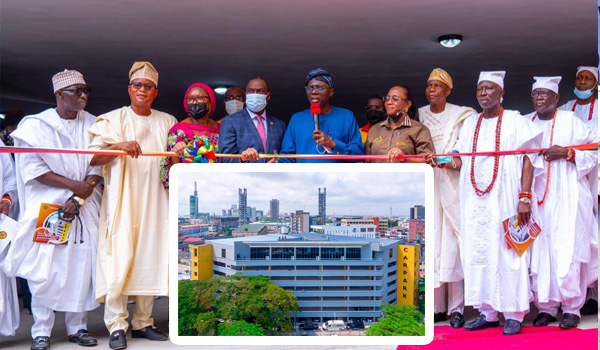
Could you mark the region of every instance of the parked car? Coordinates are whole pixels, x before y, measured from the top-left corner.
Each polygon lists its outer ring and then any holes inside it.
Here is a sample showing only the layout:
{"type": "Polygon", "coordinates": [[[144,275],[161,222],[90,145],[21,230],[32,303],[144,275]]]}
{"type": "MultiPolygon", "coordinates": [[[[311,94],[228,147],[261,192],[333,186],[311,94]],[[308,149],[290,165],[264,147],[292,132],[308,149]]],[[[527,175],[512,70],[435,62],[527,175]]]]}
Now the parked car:
{"type": "Polygon", "coordinates": [[[302,330],[307,331],[313,331],[317,329],[317,327],[312,323],[308,323],[306,324],[302,324],[298,327],[302,330]]]}
{"type": "Polygon", "coordinates": [[[348,323],[347,327],[349,328],[347,329],[364,329],[365,327],[364,323],[361,321],[353,321],[355,322],[348,323]]]}

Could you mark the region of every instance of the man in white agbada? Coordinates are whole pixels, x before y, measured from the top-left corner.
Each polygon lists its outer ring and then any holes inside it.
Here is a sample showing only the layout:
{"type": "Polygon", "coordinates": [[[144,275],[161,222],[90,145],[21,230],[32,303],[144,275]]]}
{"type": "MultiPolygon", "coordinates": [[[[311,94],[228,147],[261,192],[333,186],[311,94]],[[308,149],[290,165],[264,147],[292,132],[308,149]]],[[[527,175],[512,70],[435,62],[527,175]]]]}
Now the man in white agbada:
{"type": "Polygon", "coordinates": [[[563,317],[559,327],[567,329],[577,327],[580,319],[580,310],[586,299],[586,288],[591,277],[586,276],[585,263],[590,263],[590,231],[595,224],[595,218],[591,209],[593,200],[586,175],[593,172],[596,177],[597,151],[575,151],[562,147],[594,142],[594,138],[590,129],[570,111],[557,111],[557,103],[559,99],[558,88],[561,77],[534,77],[535,81],[532,88],[532,101],[536,111],[525,117],[531,120],[544,132],[541,146],[548,149],[540,153],[544,159],[544,171],[535,181],[534,191],[538,201],[538,222],[543,232],[532,245],[531,260],[532,288],[539,313],[533,322],[534,326],[545,326],[557,320],[558,308],[562,307],[563,317]]]}
{"type": "Polygon", "coordinates": [[[135,62],[129,73],[130,83],[128,88],[131,104],[98,117],[96,123],[89,131],[93,139],[89,149],[124,150],[129,156],[116,156],[96,155],[91,158],[91,165],[103,165],[105,188],[100,219],[98,266],[96,298],[105,302],[104,321],[110,333],[109,345],[113,350],[126,348],[125,334],[129,326],[126,320],[128,316],[127,305],[128,296],[136,296],[132,322],[132,337],[153,340],[167,340],[167,335],[153,327],[152,311],[155,295],[168,295],[168,193],[163,189],[159,171],[160,157],[138,157],[143,151],[166,151],[168,130],[177,122],[173,116],[151,109],[151,104],[157,95],[158,71],[148,62],[135,62]]]}
{"type": "MultiPolygon", "coordinates": [[[[598,137],[598,105],[597,101],[598,75],[598,68],[593,66],[580,66],[577,70],[575,84],[575,88],[574,92],[577,98],[568,102],[560,107],[559,110],[573,111],[578,118],[588,125],[596,141],[598,137]]],[[[598,281],[596,277],[596,280],[591,282],[588,289],[588,299],[581,311],[582,315],[598,314],[598,281]]],[[[598,233],[596,225],[596,230],[592,232],[592,254],[591,261],[586,265],[588,276],[598,276],[598,233]]],[[[590,173],[587,177],[590,184],[590,189],[592,196],[598,192],[598,180],[595,174],[590,173]]],[[[593,207],[594,211],[594,215],[598,215],[598,202],[594,201],[593,207]]]]}
{"type": "MultiPolygon", "coordinates": [[[[461,328],[464,324],[464,298],[463,275],[459,250],[460,214],[458,203],[459,173],[434,168],[434,177],[436,184],[434,194],[434,215],[435,219],[434,232],[435,257],[434,262],[434,322],[446,320],[446,313],[451,316],[450,325],[454,328],[461,328]]],[[[447,103],[447,98],[450,94],[453,87],[451,76],[444,69],[436,68],[430,73],[425,91],[429,105],[419,108],[419,121],[429,128],[435,147],[435,151],[439,154],[450,152],[457,140],[460,129],[465,119],[476,112],[471,107],[463,107],[447,103]]]]}
{"type": "MultiPolygon", "coordinates": [[[[95,309],[99,304],[94,297],[94,282],[96,258],[99,211],[101,192],[98,185],[101,168],[89,166],[86,155],[57,153],[17,153],[16,158],[16,168],[20,213],[19,223],[21,227],[9,250],[10,268],[17,276],[27,279],[32,295],[32,313],[35,320],[30,333],[34,339],[31,349],[40,350],[49,348],[51,331],[54,324],[54,311],[65,311],[65,322],[70,341],[83,346],[97,345],[97,341],[87,333],[87,311],[95,309]],[[34,243],[32,239],[41,203],[63,205],[64,218],[72,221],[67,245],[34,243]],[[69,213],[78,213],[78,219],[69,213]]],[[[94,123],[95,117],[83,110],[87,102],[89,91],[80,72],[66,70],[55,75],[52,79],[57,106],[38,114],[25,117],[11,135],[17,147],[41,147],[86,149],[90,141],[87,129],[94,123]]]]}
{"type": "MultiPolygon", "coordinates": [[[[13,336],[19,324],[20,319],[19,312],[19,306],[16,285],[16,280],[14,276],[10,276],[10,272],[6,271],[4,261],[6,257],[9,244],[5,241],[11,238],[4,232],[0,232],[0,335],[5,336],[13,336]]],[[[9,153],[0,153],[0,173],[2,176],[0,179],[0,195],[2,195],[0,202],[0,226],[3,220],[7,220],[9,214],[12,213],[17,206],[17,191],[14,164],[13,160],[9,153]]],[[[5,146],[4,142],[0,141],[0,146],[5,146]]],[[[1,225],[0,231],[3,231],[1,225]]]]}
{"type": "MultiPolygon", "coordinates": [[[[531,294],[528,271],[528,250],[521,257],[513,250],[508,250],[501,222],[518,213],[519,223],[528,223],[532,215],[537,219],[535,201],[527,200],[531,193],[534,171],[541,172],[541,163],[535,156],[519,155],[504,155],[500,156],[452,157],[457,167],[447,166],[447,171],[460,169],[460,250],[464,274],[465,296],[465,305],[472,305],[482,313],[476,320],[465,325],[465,330],[477,330],[499,326],[498,312],[502,312],[506,320],[503,333],[509,335],[519,333],[524,316],[528,311],[531,294]]],[[[504,92],[504,71],[498,72],[480,72],[476,97],[483,111],[479,116],[473,115],[464,122],[460,132],[458,141],[452,150],[463,153],[499,151],[538,148],[542,132],[531,122],[515,111],[504,110],[500,103],[504,92]]]]}

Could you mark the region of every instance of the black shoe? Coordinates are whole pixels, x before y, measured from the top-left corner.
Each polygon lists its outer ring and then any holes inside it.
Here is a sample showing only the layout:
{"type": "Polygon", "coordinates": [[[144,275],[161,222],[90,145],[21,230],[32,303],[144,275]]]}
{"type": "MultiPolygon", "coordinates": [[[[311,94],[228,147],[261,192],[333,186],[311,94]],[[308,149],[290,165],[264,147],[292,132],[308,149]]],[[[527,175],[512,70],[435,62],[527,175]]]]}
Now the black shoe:
{"type": "Polygon", "coordinates": [[[576,328],[578,325],[580,321],[580,317],[574,314],[566,313],[563,314],[563,318],[561,321],[559,325],[560,328],[567,329],[576,328]]]}
{"type": "Polygon", "coordinates": [[[127,347],[127,343],[125,334],[124,330],[119,330],[115,331],[110,334],[109,347],[114,350],[126,349],[127,347]]]}
{"type": "Polygon", "coordinates": [[[30,348],[32,350],[46,350],[50,348],[50,337],[44,336],[39,336],[32,340],[32,344],[30,348]]]}
{"type": "Polygon", "coordinates": [[[440,313],[435,313],[434,316],[434,323],[441,322],[446,320],[446,313],[444,312],[440,313]]]}
{"type": "Polygon", "coordinates": [[[463,315],[459,312],[453,312],[451,315],[450,326],[453,328],[461,328],[463,327],[465,323],[463,315]]]}
{"type": "Polygon", "coordinates": [[[132,330],[132,337],[135,338],[145,338],[149,340],[156,341],[163,341],[168,340],[168,335],[164,333],[156,328],[151,326],[146,327],[139,330],[132,330]]]}
{"type": "Polygon", "coordinates": [[[504,335],[515,335],[519,333],[520,333],[521,327],[521,322],[511,319],[507,319],[505,322],[503,332],[504,335]]]}
{"type": "Polygon", "coordinates": [[[464,329],[467,330],[471,331],[476,330],[482,330],[488,328],[494,327],[498,327],[499,325],[499,321],[491,322],[486,321],[485,315],[481,314],[478,318],[471,322],[464,325],[464,329]]]}
{"type": "Polygon", "coordinates": [[[540,312],[533,321],[533,325],[536,327],[546,326],[550,325],[548,324],[557,321],[556,317],[544,312],[540,312]]]}
{"type": "Polygon", "coordinates": [[[76,343],[81,346],[87,347],[91,346],[95,346],[98,344],[97,339],[91,336],[86,329],[80,329],[77,333],[76,335],[70,336],[68,338],[69,342],[76,343]]]}
{"type": "Polygon", "coordinates": [[[581,315],[593,315],[598,313],[598,303],[596,300],[592,299],[588,299],[584,305],[580,310],[581,315]]]}

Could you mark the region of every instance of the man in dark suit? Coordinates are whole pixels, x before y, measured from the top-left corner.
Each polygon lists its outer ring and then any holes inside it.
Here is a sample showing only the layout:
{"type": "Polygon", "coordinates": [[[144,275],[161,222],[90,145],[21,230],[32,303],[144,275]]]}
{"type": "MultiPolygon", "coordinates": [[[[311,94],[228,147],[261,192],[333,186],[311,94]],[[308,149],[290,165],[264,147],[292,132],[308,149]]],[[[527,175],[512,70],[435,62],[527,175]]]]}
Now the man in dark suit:
{"type": "Polygon", "coordinates": [[[239,112],[228,116],[222,119],[219,138],[219,152],[223,154],[241,154],[242,158],[221,158],[220,162],[226,163],[243,162],[267,162],[267,159],[260,159],[258,154],[271,154],[279,152],[285,129],[285,123],[278,119],[266,113],[266,107],[271,97],[269,86],[265,80],[257,78],[249,81],[246,88],[246,108],[239,112]]]}

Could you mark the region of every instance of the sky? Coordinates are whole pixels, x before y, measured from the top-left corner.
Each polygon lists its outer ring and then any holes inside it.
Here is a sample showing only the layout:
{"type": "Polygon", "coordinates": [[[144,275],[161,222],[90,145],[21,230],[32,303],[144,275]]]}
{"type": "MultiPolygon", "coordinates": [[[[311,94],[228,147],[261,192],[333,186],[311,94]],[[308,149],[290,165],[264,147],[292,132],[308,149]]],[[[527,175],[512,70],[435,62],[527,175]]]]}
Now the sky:
{"type": "Polygon", "coordinates": [[[271,199],[279,199],[279,213],[290,213],[299,210],[307,211],[312,215],[318,215],[318,189],[327,188],[326,215],[360,215],[389,216],[391,207],[393,216],[408,217],[409,209],[415,205],[424,205],[425,199],[424,191],[425,181],[423,173],[365,172],[354,173],[348,172],[330,173],[318,172],[271,172],[197,173],[181,172],[179,176],[179,184],[170,183],[171,191],[177,190],[179,195],[178,202],[178,212],[182,215],[189,215],[189,197],[194,192],[194,181],[198,182],[199,212],[207,212],[222,215],[222,209],[230,209],[232,204],[239,205],[238,188],[247,188],[247,205],[268,214],[271,199]]]}

